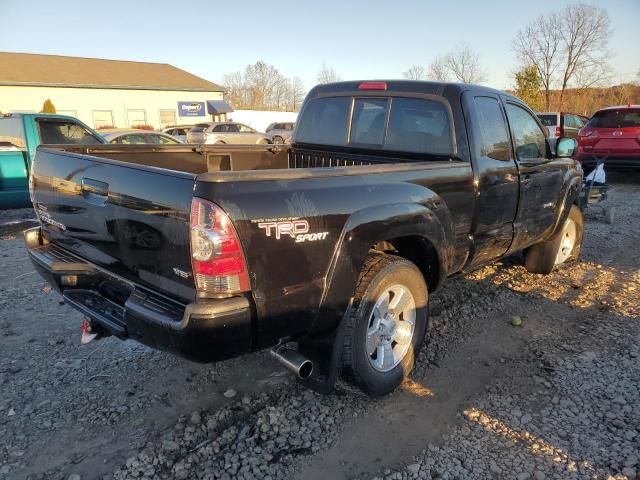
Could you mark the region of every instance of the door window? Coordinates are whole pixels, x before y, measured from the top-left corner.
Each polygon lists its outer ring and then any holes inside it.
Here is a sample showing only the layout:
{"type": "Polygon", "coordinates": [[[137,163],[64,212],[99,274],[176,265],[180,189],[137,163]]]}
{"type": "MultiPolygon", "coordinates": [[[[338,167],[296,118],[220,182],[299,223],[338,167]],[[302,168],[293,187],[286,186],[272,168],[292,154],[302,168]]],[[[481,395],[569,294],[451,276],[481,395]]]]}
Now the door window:
{"type": "Polygon", "coordinates": [[[153,144],[175,144],[179,143],[174,139],[161,135],[155,134],[151,134],[149,135],[153,144]]]}
{"type": "Polygon", "coordinates": [[[18,117],[6,117],[4,118],[0,117],[0,148],[13,147],[20,149],[26,149],[26,143],[22,118],[18,117]]]}
{"type": "Polygon", "coordinates": [[[254,130],[251,128],[247,126],[242,124],[235,125],[240,133],[254,133],[254,130]]]}
{"type": "Polygon", "coordinates": [[[508,132],[502,112],[498,100],[491,97],[476,97],[474,99],[478,116],[478,125],[477,127],[480,131],[479,150],[476,155],[504,161],[511,160],[511,153],[508,132]]]}
{"type": "Polygon", "coordinates": [[[514,104],[507,104],[506,109],[507,115],[511,129],[516,157],[519,160],[526,160],[546,157],[546,146],[545,135],[531,114],[524,109],[514,104]]]}
{"type": "Polygon", "coordinates": [[[39,119],[38,124],[42,144],[98,144],[102,143],[92,132],[80,125],[72,122],[64,121],[55,121],[39,119]]]}
{"type": "Polygon", "coordinates": [[[116,141],[117,143],[128,144],[147,144],[148,142],[143,134],[130,134],[118,138],[116,141]]]}

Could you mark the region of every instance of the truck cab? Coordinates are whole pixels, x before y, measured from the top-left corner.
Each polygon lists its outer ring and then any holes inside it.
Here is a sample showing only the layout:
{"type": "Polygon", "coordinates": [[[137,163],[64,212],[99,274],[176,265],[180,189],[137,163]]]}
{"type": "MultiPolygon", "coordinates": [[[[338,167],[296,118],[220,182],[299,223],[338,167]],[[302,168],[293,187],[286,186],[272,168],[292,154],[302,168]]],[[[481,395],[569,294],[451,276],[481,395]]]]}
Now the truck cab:
{"type": "Polygon", "coordinates": [[[75,118],[67,116],[52,114],[11,114],[0,115],[0,209],[22,208],[31,206],[28,185],[28,180],[38,144],[87,144],[92,145],[106,143],[99,135],[86,125],[75,118]]]}

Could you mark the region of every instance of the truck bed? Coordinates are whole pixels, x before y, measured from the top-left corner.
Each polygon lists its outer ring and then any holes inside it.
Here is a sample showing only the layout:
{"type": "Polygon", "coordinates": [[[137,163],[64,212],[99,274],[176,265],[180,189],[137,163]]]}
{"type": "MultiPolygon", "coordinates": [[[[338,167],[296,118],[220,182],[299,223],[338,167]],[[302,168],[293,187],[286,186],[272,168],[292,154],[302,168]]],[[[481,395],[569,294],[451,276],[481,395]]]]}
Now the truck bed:
{"type": "MultiPolygon", "coordinates": [[[[415,154],[410,158],[356,154],[351,153],[319,151],[305,148],[293,148],[287,145],[165,145],[161,146],[141,145],[47,145],[46,148],[76,154],[87,155],[129,163],[184,172],[198,175],[203,173],[224,171],[229,172],[315,168],[323,168],[406,163],[407,161],[416,162],[415,154]]],[[[438,160],[433,157],[424,158],[429,161],[438,160]]]]}

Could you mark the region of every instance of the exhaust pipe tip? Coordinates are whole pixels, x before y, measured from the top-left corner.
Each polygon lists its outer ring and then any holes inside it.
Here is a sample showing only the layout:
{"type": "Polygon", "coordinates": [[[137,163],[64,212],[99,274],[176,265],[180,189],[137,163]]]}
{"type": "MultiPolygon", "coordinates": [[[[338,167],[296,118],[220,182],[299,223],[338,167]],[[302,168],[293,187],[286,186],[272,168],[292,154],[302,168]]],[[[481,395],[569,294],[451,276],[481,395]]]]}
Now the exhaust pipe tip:
{"type": "Polygon", "coordinates": [[[286,368],[302,379],[307,379],[313,374],[313,362],[309,359],[295,350],[283,347],[279,348],[275,348],[271,350],[271,354],[286,368]]]}

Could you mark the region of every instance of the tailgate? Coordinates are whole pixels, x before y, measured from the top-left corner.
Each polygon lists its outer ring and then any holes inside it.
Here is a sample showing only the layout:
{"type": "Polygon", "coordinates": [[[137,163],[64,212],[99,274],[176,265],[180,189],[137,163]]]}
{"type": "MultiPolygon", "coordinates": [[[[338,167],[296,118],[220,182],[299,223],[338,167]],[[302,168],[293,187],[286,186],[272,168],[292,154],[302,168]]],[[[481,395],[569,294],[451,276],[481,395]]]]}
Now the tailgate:
{"type": "Polygon", "coordinates": [[[190,251],[189,215],[195,175],[101,158],[39,148],[34,162],[32,196],[36,212],[50,241],[113,273],[176,298],[190,301],[195,298],[190,251]]]}

